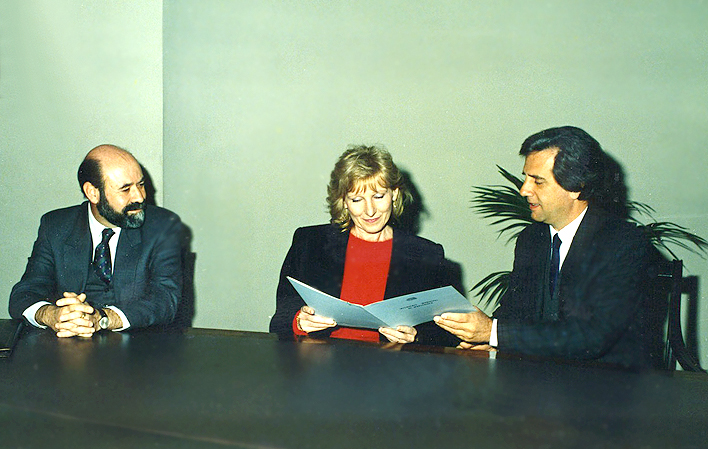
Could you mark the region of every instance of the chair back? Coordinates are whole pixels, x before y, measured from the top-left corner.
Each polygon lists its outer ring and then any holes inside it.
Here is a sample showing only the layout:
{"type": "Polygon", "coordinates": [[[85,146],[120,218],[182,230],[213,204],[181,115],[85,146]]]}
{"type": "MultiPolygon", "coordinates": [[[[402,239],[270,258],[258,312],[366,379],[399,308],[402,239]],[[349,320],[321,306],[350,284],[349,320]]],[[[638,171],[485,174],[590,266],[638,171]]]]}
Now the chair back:
{"type": "Polygon", "coordinates": [[[687,371],[705,372],[696,357],[687,347],[683,336],[681,318],[682,295],[684,290],[683,262],[677,259],[667,260],[662,257],[653,267],[649,298],[649,329],[653,329],[653,334],[661,336],[657,343],[656,339],[651,345],[653,363],[656,368],[668,370],[675,370],[678,362],[683,369],[687,371]]]}

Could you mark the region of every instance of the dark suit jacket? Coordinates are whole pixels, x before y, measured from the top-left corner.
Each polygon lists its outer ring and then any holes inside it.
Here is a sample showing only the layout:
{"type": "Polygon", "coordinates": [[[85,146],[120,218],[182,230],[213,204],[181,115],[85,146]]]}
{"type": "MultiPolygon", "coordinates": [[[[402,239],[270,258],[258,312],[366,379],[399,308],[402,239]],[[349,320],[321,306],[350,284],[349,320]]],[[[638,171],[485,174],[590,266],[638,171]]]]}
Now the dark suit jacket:
{"type": "Polygon", "coordinates": [[[647,365],[648,357],[643,334],[643,311],[650,245],[644,234],[634,225],[607,215],[591,207],[587,212],[577,231],[561,270],[558,288],[559,317],[556,321],[542,318],[543,301],[550,300],[547,287],[550,246],[550,231],[548,225],[539,223],[533,224],[523,231],[517,240],[514,264],[509,287],[494,315],[498,320],[497,336],[499,349],[505,351],[573,359],[597,360],[639,369],[647,365]]]}
{"type": "MultiPolygon", "coordinates": [[[[338,225],[329,224],[299,228],[295,232],[292,244],[281,269],[276,301],[276,312],[270,323],[270,331],[286,338],[293,337],[292,324],[295,314],[305,304],[285,276],[290,276],[335,297],[340,297],[349,232],[342,232],[338,225]]],[[[395,228],[394,233],[390,266],[384,297],[386,299],[419,291],[450,285],[462,291],[461,287],[455,281],[447,261],[445,260],[443,246],[395,228]]],[[[431,322],[417,326],[418,334],[416,341],[423,344],[455,345],[460,341],[431,322]]],[[[329,332],[323,331],[309,335],[320,334],[326,336],[329,332]]]]}
{"type": "MultiPolygon", "coordinates": [[[[155,206],[147,206],[143,225],[136,229],[122,229],[117,246],[114,265],[112,285],[116,301],[114,305],[124,312],[132,327],[142,327],[154,324],[165,324],[173,320],[182,289],[182,259],[180,242],[182,226],[178,216],[168,210],[155,206]]],[[[42,300],[53,302],[60,298],[65,291],[79,293],[85,290],[92,257],[92,244],[88,221],[88,206],[85,202],[80,205],[49,212],[42,217],[37,237],[24,274],[19,282],[13,287],[9,303],[10,316],[20,319],[26,308],[42,300]]]]}

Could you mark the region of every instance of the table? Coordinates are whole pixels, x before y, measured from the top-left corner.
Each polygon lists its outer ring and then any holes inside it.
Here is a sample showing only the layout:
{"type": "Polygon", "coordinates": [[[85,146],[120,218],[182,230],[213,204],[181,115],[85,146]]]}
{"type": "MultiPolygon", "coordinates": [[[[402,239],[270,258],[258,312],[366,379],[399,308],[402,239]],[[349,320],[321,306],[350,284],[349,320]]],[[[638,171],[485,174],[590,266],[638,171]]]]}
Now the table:
{"type": "Polygon", "coordinates": [[[58,339],[48,331],[25,330],[11,358],[0,360],[0,447],[183,448],[404,448],[629,447],[633,448],[704,447],[708,444],[708,377],[691,373],[637,373],[535,360],[488,358],[486,353],[453,350],[430,352],[409,345],[398,351],[381,345],[342,341],[314,342],[279,341],[271,334],[189,328],[186,332],[151,331],[101,334],[89,339],[58,339]]]}

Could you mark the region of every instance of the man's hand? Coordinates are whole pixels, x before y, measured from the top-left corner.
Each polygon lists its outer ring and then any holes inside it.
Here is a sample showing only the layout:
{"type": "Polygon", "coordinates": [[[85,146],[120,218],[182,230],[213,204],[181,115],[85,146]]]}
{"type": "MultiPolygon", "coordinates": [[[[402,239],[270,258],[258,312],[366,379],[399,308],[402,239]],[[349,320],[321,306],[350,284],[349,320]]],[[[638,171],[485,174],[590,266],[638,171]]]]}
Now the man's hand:
{"type": "Polygon", "coordinates": [[[332,319],[316,315],[314,309],[308,306],[303,306],[300,311],[297,318],[297,325],[299,329],[307,333],[323,330],[332,327],[336,326],[336,322],[332,319]]]}
{"type": "Polygon", "coordinates": [[[390,342],[395,343],[410,343],[414,341],[417,334],[417,330],[413,327],[400,325],[395,328],[382,327],[378,329],[380,333],[384,335],[390,342]]]}
{"type": "Polygon", "coordinates": [[[468,313],[453,313],[447,312],[435,317],[434,320],[437,325],[466,342],[473,343],[486,343],[490,340],[492,325],[492,319],[478,309],[477,311],[468,313]]]}
{"type": "Polygon", "coordinates": [[[88,338],[98,329],[97,322],[95,324],[92,315],[95,309],[85,302],[87,296],[83,293],[78,295],[71,292],[65,292],[62,298],[56,301],[56,305],[46,305],[41,307],[37,312],[35,318],[38,323],[49,327],[56,332],[57,336],[61,338],[77,336],[88,338]]]}
{"type": "Polygon", "coordinates": [[[462,341],[455,349],[474,350],[484,351],[491,352],[496,352],[497,350],[496,348],[487,344],[475,344],[462,341]]]}

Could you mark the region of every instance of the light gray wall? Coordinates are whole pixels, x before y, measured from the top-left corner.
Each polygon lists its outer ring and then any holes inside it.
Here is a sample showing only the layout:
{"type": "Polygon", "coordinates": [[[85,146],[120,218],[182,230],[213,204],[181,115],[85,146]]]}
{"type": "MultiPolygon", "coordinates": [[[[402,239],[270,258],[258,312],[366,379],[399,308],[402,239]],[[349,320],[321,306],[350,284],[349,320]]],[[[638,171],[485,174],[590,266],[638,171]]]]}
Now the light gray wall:
{"type": "Polygon", "coordinates": [[[88,2],[76,0],[13,0],[0,2],[0,245],[0,316],[8,317],[7,302],[12,285],[19,280],[35,239],[41,215],[50,210],[79,203],[83,199],[76,177],[76,171],[85,154],[93,147],[102,143],[113,143],[132,151],[148,170],[156,186],[158,203],[162,198],[162,1],[120,2],[88,2]]]}
{"type": "MultiPolygon", "coordinates": [[[[501,182],[495,163],[519,174],[523,162],[515,155],[524,137],[549,126],[574,123],[590,132],[624,165],[633,199],[655,206],[657,220],[672,220],[708,237],[705,169],[707,130],[708,4],[704,2],[523,1],[427,2],[391,1],[238,1],[166,1],[162,28],[159,3],[115,2],[85,7],[79,2],[64,2],[34,27],[55,60],[68,61],[61,77],[42,63],[41,78],[52,80],[40,102],[42,124],[63,124],[43,140],[55,143],[57,133],[67,142],[88,138],[96,126],[117,131],[115,139],[137,153],[154,145],[124,141],[146,131],[128,117],[143,111],[147,123],[164,122],[164,204],[179,213],[193,233],[196,254],[196,326],[265,331],[273,310],[278,271],[295,227],[327,221],[324,200],[326,182],[335,159],[352,143],[384,143],[401,167],[410,172],[429,212],[422,224],[422,235],[443,244],[449,258],[462,265],[467,288],[489,272],[511,268],[512,249],[496,239],[494,229],[470,210],[471,186],[501,182]],[[111,90],[97,57],[103,47],[135,57],[109,72],[120,91],[111,90]],[[133,30],[117,39],[75,46],[109,23],[133,30]],[[156,105],[164,87],[164,113],[134,104],[117,106],[122,97],[144,96],[148,105],[156,105]],[[117,108],[110,127],[102,118],[97,98],[117,108]],[[148,63],[153,55],[164,58],[164,80],[154,73],[161,70],[148,63]],[[151,37],[164,32],[163,48],[151,37]],[[151,36],[141,41],[139,29],[151,36]]],[[[47,126],[33,126],[34,115],[4,121],[16,83],[8,83],[4,64],[0,81],[0,113],[12,139],[3,145],[2,185],[2,241],[12,252],[3,251],[3,292],[20,276],[41,212],[79,200],[72,172],[89,144],[72,146],[78,154],[60,163],[35,161],[51,147],[33,143],[47,126]],[[8,174],[31,168],[39,180],[36,187],[6,181],[8,174]],[[6,156],[7,148],[33,148],[30,157],[6,156]],[[7,210],[20,199],[22,207],[7,220],[7,210]],[[39,200],[49,182],[57,193],[39,200]],[[52,177],[69,172],[71,179],[57,184],[52,177]]],[[[702,358],[708,361],[708,300],[702,288],[699,314],[702,358]]],[[[701,259],[678,250],[690,273],[708,279],[708,265],[701,259]]],[[[138,155],[149,169],[161,164],[138,155]]]]}

